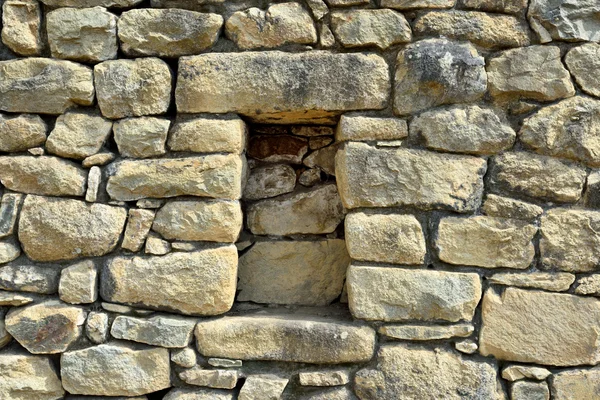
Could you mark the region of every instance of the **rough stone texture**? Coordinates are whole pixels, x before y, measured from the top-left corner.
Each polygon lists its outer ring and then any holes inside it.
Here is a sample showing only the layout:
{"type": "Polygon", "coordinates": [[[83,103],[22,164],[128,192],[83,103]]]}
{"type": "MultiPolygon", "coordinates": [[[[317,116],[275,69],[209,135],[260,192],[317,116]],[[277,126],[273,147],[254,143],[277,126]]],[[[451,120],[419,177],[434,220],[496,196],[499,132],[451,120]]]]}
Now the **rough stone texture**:
{"type": "Polygon", "coordinates": [[[600,395],[600,370],[596,369],[590,369],[588,370],[578,370],[564,371],[553,375],[551,384],[553,399],[557,400],[594,399],[600,395]]]}
{"type": "Polygon", "coordinates": [[[147,319],[125,316],[118,316],[112,324],[111,335],[118,339],[129,340],[156,346],[171,348],[184,348],[190,343],[196,320],[176,317],[157,315],[147,319]]]}
{"type": "Polygon", "coordinates": [[[374,354],[375,333],[369,326],[335,320],[331,318],[299,317],[286,315],[223,317],[218,319],[200,321],[196,327],[195,334],[198,351],[205,356],[221,357],[246,360],[266,360],[326,364],[369,361],[374,354]]]}
{"type": "Polygon", "coordinates": [[[313,152],[304,159],[303,164],[310,168],[316,168],[322,171],[331,176],[335,176],[335,156],[338,150],[339,146],[337,145],[332,145],[317,150],[313,152]]]}
{"type": "Polygon", "coordinates": [[[338,371],[308,372],[303,372],[299,373],[299,381],[301,385],[306,386],[320,386],[318,387],[327,386],[342,386],[348,383],[350,379],[348,371],[343,370],[336,370],[338,371]]]}
{"type": "Polygon", "coordinates": [[[517,195],[524,195],[542,200],[561,202],[575,202],[581,197],[586,175],[585,169],[579,166],[548,157],[524,152],[508,152],[494,157],[488,174],[490,178],[490,184],[495,191],[502,191],[517,195]]]}
{"type": "Polygon", "coordinates": [[[127,117],[160,114],[166,113],[171,99],[171,70],[165,62],[157,58],[139,58],[131,60],[122,59],[102,62],[94,67],[94,80],[97,93],[98,104],[103,115],[108,118],[115,119],[127,117]]]}
{"type": "Polygon", "coordinates": [[[523,379],[531,379],[541,381],[546,380],[552,373],[548,369],[539,367],[535,367],[519,365],[511,365],[502,369],[502,377],[510,382],[515,381],[523,379]]]}
{"type": "Polygon", "coordinates": [[[225,25],[225,32],[228,38],[234,42],[240,49],[273,48],[288,44],[314,44],[317,40],[317,33],[310,15],[299,3],[290,2],[279,4],[273,4],[265,11],[254,7],[243,11],[239,11],[230,16],[225,25]]]}
{"type": "Polygon", "coordinates": [[[234,400],[234,392],[225,390],[197,389],[187,389],[175,388],[170,391],[167,394],[164,398],[164,400],[234,400]]]}
{"type": "Polygon", "coordinates": [[[483,299],[482,308],[483,323],[479,340],[481,355],[493,355],[497,359],[557,366],[574,366],[584,364],[597,364],[600,360],[600,351],[596,333],[600,324],[600,301],[567,294],[548,293],[539,291],[530,291],[514,288],[506,288],[501,296],[492,289],[488,289],[483,299]]]}
{"type": "Polygon", "coordinates": [[[121,247],[132,252],[136,252],[140,250],[143,245],[150,230],[155,217],[155,212],[153,211],[141,209],[135,209],[131,208],[128,213],[128,218],[121,247]]]}
{"type": "Polygon", "coordinates": [[[375,46],[383,50],[387,49],[391,45],[410,42],[412,38],[411,28],[406,19],[401,13],[388,9],[380,9],[376,10],[366,10],[336,11],[331,14],[331,24],[334,35],[344,47],[362,47],[375,46]]]}
{"type": "Polygon", "coordinates": [[[535,220],[537,218],[543,213],[543,209],[537,205],[510,198],[492,194],[488,194],[482,206],[483,213],[489,216],[506,218],[519,219],[529,221],[535,220]]]}
{"type": "Polygon", "coordinates": [[[289,193],[293,191],[296,185],[296,175],[294,169],[288,165],[281,164],[269,165],[255,168],[251,170],[244,189],[243,198],[246,200],[258,200],[278,196],[282,194],[289,193]]]}
{"type": "Polygon", "coordinates": [[[66,7],[83,8],[87,8],[96,6],[107,7],[122,8],[126,8],[131,7],[141,2],[143,0],[41,0],[45,5],[53,7],[66,7]]]}
{"type": "Polygon", "coordinates": [[[482,178],[486,170],[485,160],[468,156],[444,155],[420,150],[404,149],[380,149],[361,143],[347,143],[336,157],[336,173],[337,183],[343,203],[346,208],[369,207],[385,207],[409,205],[422,209],[443,209],[464,212],[472,211],[478,207],[481,201],[483,186],[482,178]]]}
{"type": "MultiPolygon", "coordinates": [[[[29,304],[37,300],[37,296],[5,291],[0,291],[0,306],[15,306],[15,307],[29,304]]],[[[0,313],[0,320],[1,318],[3,321],[4,313],[0,313]]],[[[3,340],[0,340],[2,344],[1,348],[5,344],[3,340]]],[[[4,329],[4,324],[1,328],[4,329]]]]}
{"type": "Polygon", "coordinates": [[[5,399],[16,400],[58,400],[63,398],[65,393],[62,387],[61,382],[50,359],[46,357],[32,355],[12,352],[3,352],[0,356],[0,397],[5,399]]]}
{"type": "Polygon", "coordinates": [[[359,371],[355,377],[356,391],[361,400],[392,399],[404,399],[409,400],[432,399],[459,400],[465,399],[480,400],[504,400],[505,397],[499,384],[495,364],[488,362],[475,361],[441,348],[431,349],[405,344],[386,345],[382,345],[378,353],[377,369],[373,370],[364,369],[359,371]]]}
{"type": "MultiPolygon", "coordinates": [[[[179,366],[186,368],[191,368],[197,364],[197,356],[195,351],[190,347],[186,347],[181,349],[175,349],[171,351],[171,361],[179,366]]],[[[208,364],[213,365],[210,363],[210,359],[208,364]]]]}
{"type": "Polygon", "coordinates": [[[600,296],[600,274],[593,274],[595,275],[586,276],[582,277],[577,280],[577,286],[575,290],[575,294],[585,295],[589,295],[600,296]]]}
{"type": "Polygon", "coordinates": [[[537,33],[539,40],[543,43],[549,42],[553,40],[576,41],[600,41],[600,18],[598,14],[600,10],[600,5],[594,0],[579,0],[575,3],[567,0],[550,1],[546,0],[532,0],[528,10],[528,18],[533,30],[537,33]]]}
{"type": "Polygon", "coordinates": [[[116,58],[118,49],[117,38],[117,17],[101,7],[79,9],[73,8],[59,8],[50,12],[46,16],[46,27],[49,45],[52,57],[85,62],[98,62],[116,58]]]}
{"type": "Polygon", "coordinates": [[[528,0],[461,0],[461,4],[468,8],[486,11],[513,14],[519,14],[526,10],[528,5],[528,0]]]}
{"type": "Polygon", "coordinates": [[[388,68],[383,58],[375,55],[349,54],[334,54],[324,51],[314,51],[307,53],[292,54],[272,51],[268,53],[254,52],[223,54],[209,54],[180,58],[176,92],[177,107],[179,112],[188,113],[208,112],[217,113],[236,112],[259,120],[283,123],[310,120],[314,122],[325,119],[339,112],[349,110],[380,109],[385,107],[390,87],[388,68]],[[307,85],[308,82],[319,82],[319,85],[307,85]]]}
{"type": "Polygon", "coordinates": [[[2,7],[2,33],[1,31],[2,42],[9,48],[16,53],[25,56],[30,56],[39,55],[43,46],[40,34],[40,27],[42,18],[40,5],[37,1],[29,0],[9,0],[3,2],[2,7]]]}
{"type": "Polygon", "coordinates": [[[516,137],[514,130],[500,117],[493,110],[475,105],[461,105],[427,111],[414,118],[410,126],[410,136],[423,139],[426,147],[436,150],[461,153],[487,155],[494,154],[512,147],[516,137]]]}
{"type": "Polygon", "coordinates": [[[58,117],[54,128],[48,137],[46,144],[46,148],[48,152],[62,157],[82,160],[85,158],[98,153],[111,132],[113,124],[99,115],[86,112],[73,111],[75,112],[68,112],[58,117]]]}
{"type": "Polygon", "coordinates": [[[402,139],[408,136],[408,127],[405,120],[397,118],[381,118],[371,117],[353,114],[345,114],[341,116],[335,132],[336,141],[360,141],[383,140],[395,140],[402,139]]]}
{"type": "Polygon", "coordinates": [[[77,394],[113,396],[134,396],[149,393],[170,387],[170,376],[169,353],[167,349],[159,348],[136,348],[114,343],[116,344],[105,344],[85,349],[67,352],[61,356],[61,374],[63,386],[70,394],[77,394]]]}
{"type": "Polygon", "coordinates": [[[251,375],[246,379],[237,399],[240,400],[280,399],[283,392],[289,381],[289,379],[279,377],[271,375],[251,375]]]}
{"type": "Polygon", "coordinates": [[[406,10],[428,8],[452,8],[456,4],[456,0],[381,0],[381,7],[392,8],[390,9],[406,10]]]}
{"type": "Polygon", "coordinates": [[[109,316],[105,313],[92,311],[88,315],[86,322],[85,332],[88,339],[94,343],[98,344],[102,344],[107,340],[109,328],[109,316]]]}
{"type": "Polygon", "coordinates": [[[67,305],[55,300],[51,300],[40,303],[19,308],[14,308],[9,311],[5,319],[6,329],[11,335],[16,340],[32,354],[54,354],[63,352],[80,337],[86,314],[82,308],[67,305]]]}
{"type": "Polygon", "coordinates": [[[370,320],[397,321],[410,320],[435,321],[445,321],[456,322],[460,320],[471,320],[481,296],[481,284],[478,274],[464,273],[365,266],[353,264],[348,270],[347,282],[349,306],[354,318],[370,320]]]}
{"type": "Polygon", "coordinates": [[[288,162],[294,164],[301,164],[304,157],[308,150],[308,143],[307,139],[289,135],[275,136],[268,135],[264,136],[253,136],[249,141],[248,150],[248,156],[266,162],[288,162]]]}
{"type": "Polygon", "coordinates": [[[48,294],[53,294],[58,292],[60,274],[61,270],[55,266],[10,265],[0,267],[0,289],[14,291],[18,291],[48,294]]]}
{"type": "Polygon", "coordinates": [[[344,217],[344,209],[335,184],[327,184],[313,188],[309,191],[302,191],[278,198],[259,201],[249,206],[247,210],[247,226],[255,235],[278,235],[282,236],[296,234],[320,234],[333,232],[342,221],[344,217]]]}
{"type": "Polygon", "coordinates": [[[528,288],[534,288],[552,291],[564,291],[568,290],[575,280],[575,275],[568,273],[554,273],[535,272],[527,274],[517,273],[497,273],[486,279],[491,283],[508,286],[512,286],[528,288]]]}
{"type": "Polygon", "coordinates": [[[588,43],[581,46],[575,47],[569,50],[565,58],[565,62],[570,72],[583,91],[593,96],[600,97],[600,78],[594,73],[600,66],[600,44],[594,43],[588,43]]]}
{"type": "Polygon", "coordinates": [[[231,115],[222,118],[206,117],[183,117],[176,120],[170,132],[168,143],[168,147],[173,151],[185,151],[201,153],[223,152],[239,154],[244,150],[247,138],[247,127],[243,120],[236,116],[231,115]]]}
{"type": "Polygon", "coordinates": [[[0,200],[0,238],[4,238],[13,234],[19,209],[23,199],[23,195],[15,193],[5,193],[0,200]]]}
{"type": "Polygon", "coordinates": [[[232,389],[236,386],[239,376],[238,371],[230,370],[212,370],[204,369],[200,366],[196,366],[184,371],[179,374],[180,379],[189,385],[202,386],[223,389],[232,389]]]}
{"type": "Polygon", "coordinates": [[[550,101],[572,96],[576,93],[569,73],[561,62],[560,48],[553,46],[531,46],[525,48],[513,49],[505,51],[501,55],[490,60],[487,69],[490,91],[491,95],[501,99],[526,98],[541,101],[550,101]]]}
{"type": "Polygon", "coordinates": [[[198,315],[216,315],[228,311],[232,305],[236,287],[237,253],[235,246],[230,246],[184,253],[172,253],[162,257],[115,257],[106,264],[103,273],[104,278],[101,283],[101,295],[103,299],[114,302],[138,305],[150,308],[168,309],[173,312],[198,315]]]}
{"type": "Polygon", "coordinates": [[[45,123],[39,116],[28,114],[10,115],[0,114],[0,151],[5,152],[19,152],[45,144],[47,127],[45,123]]]}
{"type": "Polygon", "coordinates": [[[446,326],[402,325],[386,325],[379,328],[379,333],[391,338],[403,340],[412,340],[421,341],[447,339],[455,337],[465,337],[469,336],[473,333],[474,329],[473,325],[464,323],[462,324],[450,325],[446,326]]]}
{"type": "Polygon", "coordinates": [[[142,158],[152,157],[161,155],[166,152],[165,147],[170,121],[166,119],[151,117],[141,117],[137,118],[128,118],[115,123],[113,128],[115,141],[118,147],[120,154],[125,157],[142,158]]]}
{"type": "Polygon", "coordinates": [[[202,201],[183,201],[168,201],[156,214],[153,224],[152,229],[167,239],[211,241],[231,243],[236,242],[243,224],[242,211],[239,202],[214,200],[202,201]]]}
{"type": "Polygon", "coordinates": [[[126,54],[132,56],[146,56],[177,57],[185,55],[197,54],[211,47],[217,40],[224,18],[217,14],[201,13],[187,10],[175,9],[146,9],[129,10],[121,14],[118,23],[118,33],[122,51],[126,54]]]}
{"type": "Polygon", "coordinates": [[[92,260],[86,260],[70,266],[62,270],[59,285],[59,295],[61,300],[67,303],[76,304],[86,304],[95,302],[97,299],[97,270],[92,260]]]}
{"type": "Polygon", "coordinates": [[[56,60],[45,58],[27,58],[0,62],[0,111],[51,114],[60,114],[70,107],[77,105],[87,106],[92,105],[94,98],[94,85],[92,79],[92,70],[88,67],[68,61],[56,60]]]}
{"type": "Polygon", "coordinates": [[[399,52],[396,62],[394,93],[394,112],[400,115],[406,115],[440,105],[475,101],[482,97],[486,90],[487,84],[487,76],[484,67],[485,61],[471,44],[453,42],[445,39],[427,39],[408,45],[399,52]]]}
{"type": "Polygon", "coordinates": [[[50,198],[28,195],[24,202],[19,223],[19,238],[25,252],[30,259],[37,261],[48,261],[67,260],[89,256],[101,256],[107,254],[115,248],[125,224],[127,214],[124,208],[111,206],[97,203],[89,204],[78,200],[50,198]]]}
{"type": "Polygon", "coordinates": [[[346,243],[350,257],[357,260],[414,265],[422,264],[425,260],[426,248],[425,239],[421,225],[417,219],[411,215],[396,214],[373,212],[354,212],[347,215],[345,221],[346,243]]]}
{"type": "Polygon", "coordinates": [[[242,178],[245,174],[245,159],[236,155],[208,155],[194,157],[135,161],[131,160],[119,161],[110,165],[108,171],[109,175],[106,190],[112,199],[126,201],[148,198],[165,198],[186,195],[205,197],[222,198],[235,200],[241,198],[242,188],[242,178]]]}
{"type": "Polygon", "coordinates": [[[87,187],[85,198],[86,202],[96,202],[98,198],[98,193],[101,182],[102,177],[102,173],[100,167],[95,166],[90,169],[88,174],[87,187]]]}
{"type": "Polygon", "coordinates": [[[20,256],[21,252],[19,245],[12,240],[6,241],[0,241],[0,264],[4,264],[14,260],[20,256]]]}
{"type": "Polygon", "coordinates": [[[518,381],[520,382],[512,383],[510,391],[512,400],[550,400],[550,392],[546,383],[534,382],[518,381]]]}
{"type": "Polygon", "coordinates": [[[237,301],[250,301],[258,303],[273,303],[317,306],[329,304],[341,294],[343,283],[350,260],[343,240],[334,239],[315,241],[288,241],[258,242],[247,252],[240,257],[238,273],[239,277],[237,301]]]}

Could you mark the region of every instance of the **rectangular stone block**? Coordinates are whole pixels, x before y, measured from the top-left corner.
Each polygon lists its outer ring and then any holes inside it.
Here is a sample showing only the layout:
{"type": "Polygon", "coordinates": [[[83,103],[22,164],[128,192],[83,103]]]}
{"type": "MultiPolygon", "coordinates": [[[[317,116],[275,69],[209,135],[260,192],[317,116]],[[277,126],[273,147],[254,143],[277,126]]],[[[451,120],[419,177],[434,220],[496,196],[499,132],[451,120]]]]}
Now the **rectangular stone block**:
{"type": "Polygon", "coordinates": [[[397,118],[383,118],[363,116],[354,114],[342,115],[336,129],[335,135],[337,141],[364,141],[387,140],[399,140],[408,137],[408,127],[405,120],[397,118]]]}
{"type": "Polygon", "coordinates": [[[234,153],[239,154],[245,149],[247,138],[247,127],[243,120],[234,115],[230,115],[222,118],[209,117],[205,116],[193,116],[179,117],[175,122],[170,132],[168,143],[168,147],[173,151],[185,151],[201,153],[212,153],[217,152],[234,153]]]}
{"type": "Polygon", "coordinates": [[[335,54],[325,51],[316,51],[300,53],[269,52],[216,53],[180,58],[176,92],[177,110],[183,113],[221,113],[234,112],[249,116],[254,120],[284,123],[314,120],[329,121],[331,116],[347,110],[381,109],[385,107],[390,89],[390,83],[388,67],[384,59],[377,55],[351,54],[335,54]]]}
{"type": "Polygon", "coordinates": [[[353,265],[348,268],[346,285],[348,290],[348,298],[350,310],[355,318],[369,320],[396,321],[414,320],[429,321],[445,321],[456,322],[460,320],[471,320],[481,296],[481,284],[479,276],[473,273],[458,273],[439,271],[353,265]]]}
{"type": "Polygon", "coordinates": [[[351,143],[346,144],[336,155],[336,178],[342,201],[346,208],[371,207],[412,206],[425,210],[440,209],[462,212],[474,211],[480,206],[483,190],[483,178],[487,165],[485,159],[468,156],[451,155],[403,148],[393,149],[380,149],[364,143],[351,143]]]}

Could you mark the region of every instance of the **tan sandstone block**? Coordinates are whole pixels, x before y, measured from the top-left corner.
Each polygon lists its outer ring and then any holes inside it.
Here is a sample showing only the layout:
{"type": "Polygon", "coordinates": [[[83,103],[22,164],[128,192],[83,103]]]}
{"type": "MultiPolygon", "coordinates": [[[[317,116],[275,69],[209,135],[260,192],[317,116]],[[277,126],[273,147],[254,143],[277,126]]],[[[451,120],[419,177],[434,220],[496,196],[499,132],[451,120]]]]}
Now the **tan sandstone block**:
{"type": "Polygon", "coordinates": [[[62,399],[65,393],[60,380],[51,360],[47,357],[38,356],[34,356],[27,353],[3,352],[0,356],[0,397],[13,400],[55,400],[62,399]]]}
{"type": "Polygon", "coordinates": [[[554,400],[593,400],[599,398],[600,394],[600,369],[596,368],[585,370],[572,370],[560,372],[552,376],[551,384],[552,392],[554,400]]]}
{"type": "Polygon", "coordinates": [[[217,152],[234,153],[238,154],[242,153],[246,146],[247,136],[247,127],[243,120],[236,116],[231,115],[219,118],[204,116],[187,116],[179,117],[175,122],[169,134],[168,147],[173,151],[187,151],[201,153],[210,153],[217,152]]]}
{"type": "Polygon", "coordinates": [[[9,48],[16,53],[25,56],[30,56],[39,55],[42,49],[43,45],[40,34],[40,28],[42,21],[42,17],[41,8],[38,2],[33,0],[7,0],[2,5],[2,42],[9,48]]]}

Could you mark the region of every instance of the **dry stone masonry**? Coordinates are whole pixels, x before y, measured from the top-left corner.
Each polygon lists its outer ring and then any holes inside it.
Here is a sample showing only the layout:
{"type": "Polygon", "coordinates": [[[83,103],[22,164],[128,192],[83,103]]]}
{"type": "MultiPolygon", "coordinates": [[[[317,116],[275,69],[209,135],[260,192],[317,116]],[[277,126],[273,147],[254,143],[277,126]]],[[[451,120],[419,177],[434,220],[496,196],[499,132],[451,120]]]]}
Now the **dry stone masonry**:
{"type": "Polygon", "coordinates": [[[600,1],[591,0],[0,0],[0,400],[600,400],[600,1]]]}

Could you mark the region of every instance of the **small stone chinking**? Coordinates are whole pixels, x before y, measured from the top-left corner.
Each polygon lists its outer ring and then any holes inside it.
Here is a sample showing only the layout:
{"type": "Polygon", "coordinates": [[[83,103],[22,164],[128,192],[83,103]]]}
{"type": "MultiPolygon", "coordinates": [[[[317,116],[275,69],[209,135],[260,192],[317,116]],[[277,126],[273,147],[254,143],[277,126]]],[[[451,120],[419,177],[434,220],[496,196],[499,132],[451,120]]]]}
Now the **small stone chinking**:
{"type": "Polygon", "coordinates": [[[2,0],[0,61],[0,400],[143,400],[599,400],[600,394],[600,231],[600,2],[594,0],[7,0],[2,0]]]}

